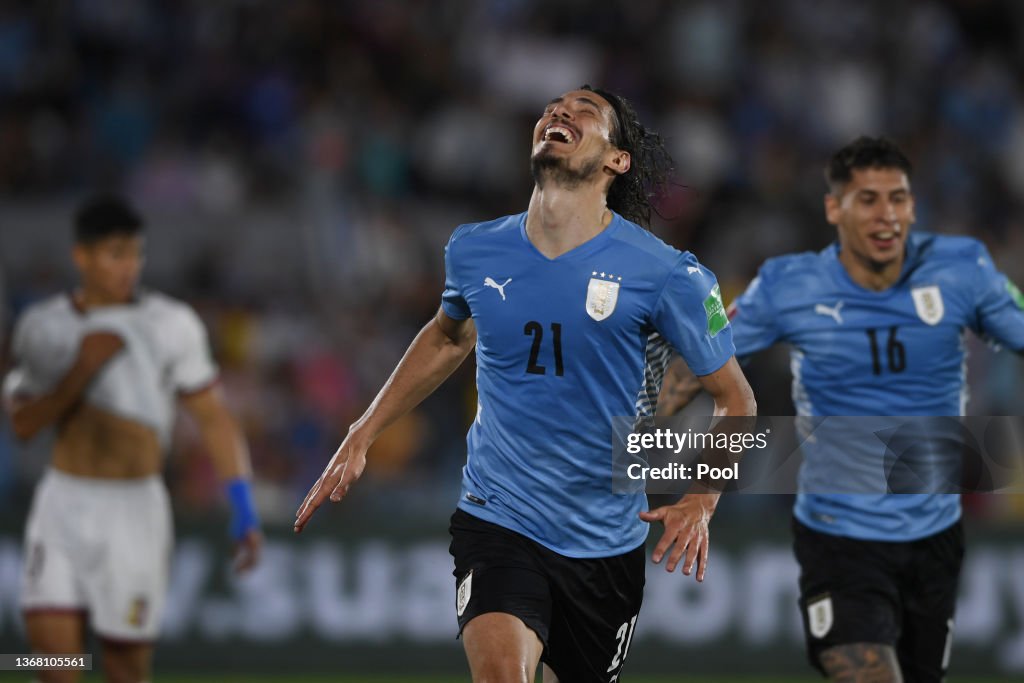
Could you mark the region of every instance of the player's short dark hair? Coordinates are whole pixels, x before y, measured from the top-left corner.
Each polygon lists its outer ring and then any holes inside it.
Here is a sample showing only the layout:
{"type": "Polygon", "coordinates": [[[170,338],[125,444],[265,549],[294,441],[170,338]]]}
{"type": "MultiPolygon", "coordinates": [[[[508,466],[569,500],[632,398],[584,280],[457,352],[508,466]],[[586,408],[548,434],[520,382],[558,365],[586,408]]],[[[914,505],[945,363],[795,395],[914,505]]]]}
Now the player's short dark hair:
{"type": "Polygon", "coordinates": [[[111,236],[132,236],[141,233],[144,225],[140,214],[123,198],[110,194],[92,196],[80,206],[74,217],[74,241],[80,244],[89,244],[111,236]]]}
{"type": "Polygon", "coordinates": [[[608,101],[615,114],[611,134],[611,143],[617,148],[629,153],[631,157],[631,167],[627,172],[614,179],[607,194],[607,206],[628,220],[644,225],[649,225],[652,208],[652,199],[658,188],[669,181],[674,166],[661,135],[641,124],[633,107],[624,97],[589,85],[583,85],[581,89],[595,93],[608,101]]]}
{"type": "Polygon", "coordinates": [[[900,169],[910,178],[912,171],[912,164],[905,154],[891,141],[883,137],[876,138],[861,136],[833,154],[825,170],[825,179],[831,192],[837,192],[852,179],[853,170],[872,168],[900,169]]]}

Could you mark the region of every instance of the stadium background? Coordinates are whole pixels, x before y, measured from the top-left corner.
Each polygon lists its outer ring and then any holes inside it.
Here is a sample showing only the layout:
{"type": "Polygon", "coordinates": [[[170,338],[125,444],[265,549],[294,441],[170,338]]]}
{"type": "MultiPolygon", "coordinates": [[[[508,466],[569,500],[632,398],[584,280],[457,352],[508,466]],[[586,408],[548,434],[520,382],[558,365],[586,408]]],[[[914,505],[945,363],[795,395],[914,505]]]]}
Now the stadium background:
{"type": "MultiPolygon", "coordinates": [[[[829,153],[862,132],[896,139],[915,161],[919,229],[970,234],[986,242],[1002,270],[1024,284],[1024,4],[986,0],[603,1],[482,0],[478,2],[318,1],[7,0],[0,3],[0,305],[5,336],[15,315],[31,302],[70,285],[69,215],[86,192],[105,187],[126,191],[150,219],[147,283],[193,303],[208,325],[230,402],[244,421],[257,471],[256,496],[270,535],[265,564],[242,582],[228,577],[218,486],[188,423],[182,424],[166,472],[175,500],[179,541],[165,638],[158,651],[158,674],[302,677],[305,673],[338,672],[359,680],[390,673],[466,679],[454,626],[445,523],[457,496],[464,432],[475,406],[471,363],[375,445],[365,477],[343,506],[322,513],[300,540],[288,535],[292,512],[355,416],[361,412],[417,330],[436,310],[442,285],[442,247],[454,225],[523,210],[531,185],[527,161],[531,128],[548,98],[582,83],[598,84],[631,97],[643,119],[665,134],[677,162],[679,185],[661,199],[655,231],[676,246],[693,250],[719,276],[727,302],[738,293],[767,255],[826,246],[834,234],[822,219],[822,166],[829,153]]],[[[747,496],[726,499],[714,523],[713,560],[705,586],[654,569],[627,672],[663,674],[805,676],[787,534],[788,498],[747,496]]],[[[967,500],[971,533],[954,654],[954,679],[1024,680],[1024,505],[1008,495],[967,500]]],[[[17,449],[5,421],[0,428],[0,652],[24,651],[16,604],[20,528],[45,458],[44,442],[17,449]]],[[[1024,365],[970,340],[971,414],[1022,414],[1024,365]]],[[[763,414],[790,414],[786,353],[778,349],[753,362],[749,372],[763,414]]]]}

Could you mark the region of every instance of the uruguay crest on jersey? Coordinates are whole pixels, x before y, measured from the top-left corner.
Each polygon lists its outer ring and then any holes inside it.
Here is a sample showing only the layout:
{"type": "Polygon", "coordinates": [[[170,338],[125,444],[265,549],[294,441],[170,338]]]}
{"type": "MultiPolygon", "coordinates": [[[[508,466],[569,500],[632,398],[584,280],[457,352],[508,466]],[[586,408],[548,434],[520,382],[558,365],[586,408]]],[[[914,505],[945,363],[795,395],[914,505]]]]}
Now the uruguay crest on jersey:
{"type": "Polygon", "coordinates": [[[614,312],[618,297],[620,287],[621,275],[615,281],[615,276],[603,272],[599,274],[595,271],[588,284],[586,303],[586,310],[589,316],[597,321],[605,320],[614,312]]]}
{"type": "Polygon", "coordinates": [[[927,324],[933,326],[939,323],[942,319],[944,315],[944,305],[940,289],[936,284],[931,286],[917,287],[912,288],[911,292],[914,302],[916,311],[921,320],[927,324]]]}
{"type": "Polygon", "coordinates": [[[824,637],[832,628],[834,621],[834,616],[832,600],[830,595],[825,595],[808,604],[807,608],[809,629],[812,636],[819,639],[824,637]]]}

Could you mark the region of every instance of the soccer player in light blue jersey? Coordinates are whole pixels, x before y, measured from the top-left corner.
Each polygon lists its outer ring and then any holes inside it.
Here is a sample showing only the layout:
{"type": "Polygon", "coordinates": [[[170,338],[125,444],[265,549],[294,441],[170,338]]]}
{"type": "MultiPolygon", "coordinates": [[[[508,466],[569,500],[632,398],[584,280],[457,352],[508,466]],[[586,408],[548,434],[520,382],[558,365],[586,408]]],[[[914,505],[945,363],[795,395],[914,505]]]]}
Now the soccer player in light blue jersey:
{"type": "MultiPolygon", "coordinates": [[[[736,352],[741,358],[780,342],[791,344],[792,394],[799,416],[958,416],[964,413],[966,398],[964,335],[968,329],[1019,353],[1024,349],[1024,299],[1013,283],[995,269],[985,246],[972,238],[909,232],[915,220],[909,161],[899,149],[884,139],[861,138],[835,153],[825,173],[829,188],[825,199],[826,220],[838,229],[838,241],[822,251],[771,258],[730,309],[736,352]]],[[[811,662],[834,681],[941,681],[948,664],[958,578],[963,550],[958,494],[871,495],[823,493],[859,477],[859,442],[853,439],[842,448],[806,448],[794,513],[795,551],[801,567],[801,604],[811,662]]],[[[661,409],[672,412],[694,392],[673,364],[661,409]]]]}
{"type": "Polygon", "coordinates": [[[733,356],[734,348],[715,277],[690,254],[670,247],[637,224],[650,218],[649,182],[665,171],[668,158],[659,137],[642,126],[626,100],[613,94],[587,87],[558,96],[547,105],[533,132],[531,163],[535,187],[526,213],[458,227],[446,247],[446,287],[437,316],[423,328],[367,412],[356,422],[297,513],[296,532],[325,500],[340,501],[364,469],[367,447],[383,429],[430,394],[476,348],[479,406],[469,434],[461,495],[451,525],[459,624],[474,681],[533,681],[539,661],[544,663],[544,680],[576,683],[617,681],[635,628],[644,582],[644,543],[651,521],[665,524],[652,558],[673,572],[678,564],[702,581],[707,556],[708,522],[719,500],[716,493],[689,494],[676,504],[648,511],[644,494],[612,494],[612,416],[653,414],[664,371],[673,348],[686,359],[716,403],[716,414],[753,415],[755,407],[751,391],[733,356]]]}

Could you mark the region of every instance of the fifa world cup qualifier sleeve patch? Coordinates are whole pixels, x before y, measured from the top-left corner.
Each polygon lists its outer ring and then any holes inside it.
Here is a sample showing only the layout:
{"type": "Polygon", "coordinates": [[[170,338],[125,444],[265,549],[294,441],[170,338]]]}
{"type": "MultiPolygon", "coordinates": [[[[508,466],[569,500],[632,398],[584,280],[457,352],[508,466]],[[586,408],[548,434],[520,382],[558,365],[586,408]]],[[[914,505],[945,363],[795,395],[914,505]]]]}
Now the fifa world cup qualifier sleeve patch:
{"type": "Polygon", "coordinates": [[[1013,282],[1008,279],[1006,281],[1006,289],[1015,302],[1018,308],[1024,310],[1024,295],[1013,282]]]}
{"type": "Polygon", "coordinates": [[[726,313],[720,294],[720,286],[716,283],[703,303],[707,319],[707,330],[711,337],[715,337],[719,333],[729,324],[729,319],[726,313]]]}

